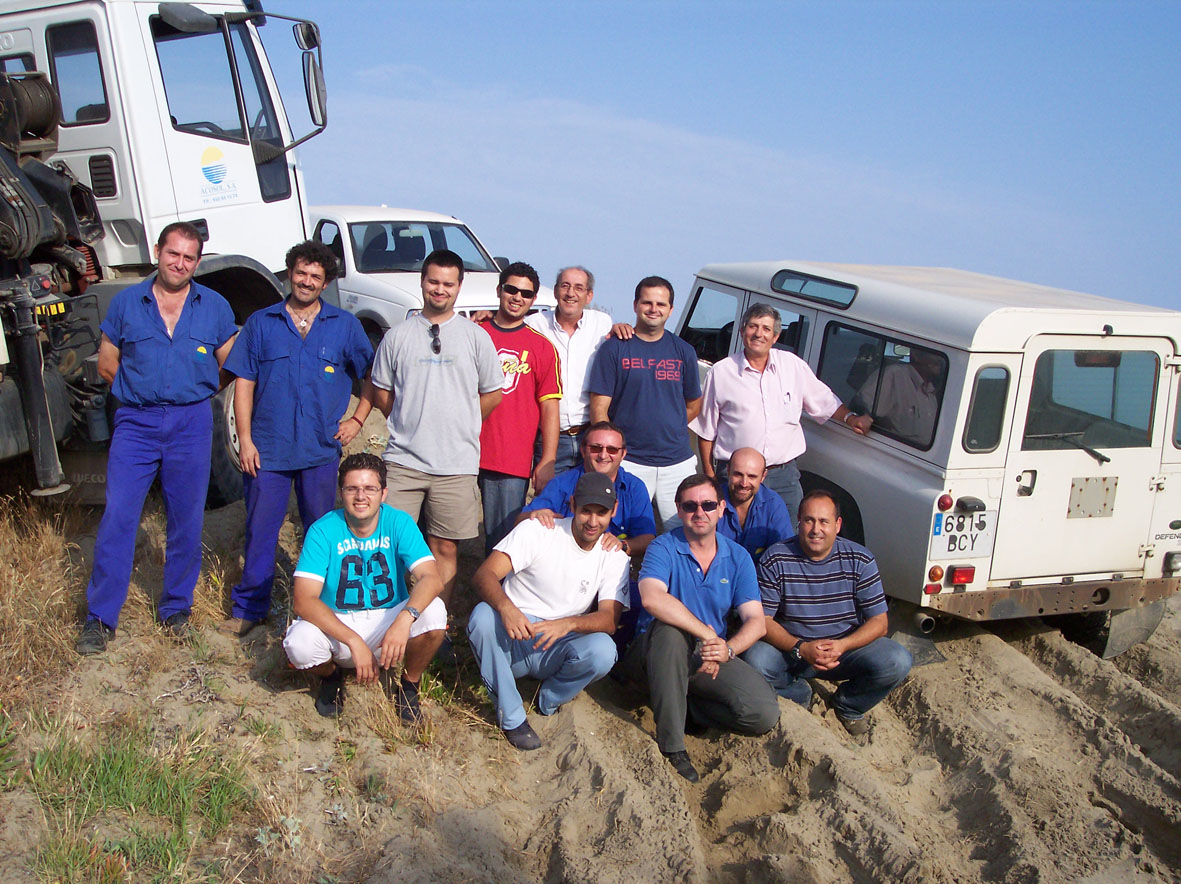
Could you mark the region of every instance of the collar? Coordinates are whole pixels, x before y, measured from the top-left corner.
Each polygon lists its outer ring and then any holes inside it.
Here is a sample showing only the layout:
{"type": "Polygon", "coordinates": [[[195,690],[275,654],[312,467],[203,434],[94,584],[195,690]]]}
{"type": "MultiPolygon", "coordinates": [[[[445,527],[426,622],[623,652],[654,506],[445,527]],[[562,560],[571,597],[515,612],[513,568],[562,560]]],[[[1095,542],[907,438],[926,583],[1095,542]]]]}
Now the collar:
{"type": "MultiPolygon", "coordinates": [[[[739,366],[740,374],[744,373],[747,369],[757,373],[762,373],[752,367],[746,357],[745,353],[745,349],[736,352],[736,356],[739,366]]],[[[777,364],[774,355],[776,351],[773,347],[768,356],[767,362],[764,371],[777,371],[777,364]]]]}
{"type": "MultiPolygon", "coordinates": [[[[675,551],[685,557],[694,558],[683,528],[679,526],[667,534],[672,538],[675,551]]],[[[729,559],[731,555],[728,547],[729,539],[715,531],[716,551],[714,561],[721,559],[729,559]]],[[[712,563],[709,570],[713,571],[712,563]]]]}

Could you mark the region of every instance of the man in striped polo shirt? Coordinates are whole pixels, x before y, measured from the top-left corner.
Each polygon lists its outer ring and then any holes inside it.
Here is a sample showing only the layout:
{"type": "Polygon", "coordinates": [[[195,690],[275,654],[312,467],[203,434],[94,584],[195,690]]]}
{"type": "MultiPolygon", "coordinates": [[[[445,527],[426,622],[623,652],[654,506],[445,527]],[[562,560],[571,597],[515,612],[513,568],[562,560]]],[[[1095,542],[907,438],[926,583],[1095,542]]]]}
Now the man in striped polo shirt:
{"type": "Polygon", "coordinates": [[[798,511],[798,536],[770,546],[758,563],[758,576],[766,623],[766,635],[741,656],[765,677],[777,694],[807,707],[813,693],[807,679],[818,678],[840,683],[832,704],[839,720],[849,733],[858,737],[869,732],[868,711],[904,680],[914,662],[908,650],[887,637],[887,605],[874,556],[864,547],[838,535],[841,525],[839,503],[829,492],[818,488],[805,495],[798,511]]]}

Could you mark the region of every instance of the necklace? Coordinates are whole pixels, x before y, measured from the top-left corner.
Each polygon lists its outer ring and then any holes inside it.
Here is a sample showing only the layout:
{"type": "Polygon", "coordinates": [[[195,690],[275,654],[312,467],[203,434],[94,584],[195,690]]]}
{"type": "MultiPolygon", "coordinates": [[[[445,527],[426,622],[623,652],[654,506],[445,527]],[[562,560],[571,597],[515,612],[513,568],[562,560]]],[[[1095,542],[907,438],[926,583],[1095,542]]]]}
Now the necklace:
{"type": "Polygon", "coordinates": [[[296,321],[301,330],[306,329],[310,320],[320,311],[318,301],[308,312],[301,314],[294,310],[288,302],[287,309],[293,320],[296,321]]]}

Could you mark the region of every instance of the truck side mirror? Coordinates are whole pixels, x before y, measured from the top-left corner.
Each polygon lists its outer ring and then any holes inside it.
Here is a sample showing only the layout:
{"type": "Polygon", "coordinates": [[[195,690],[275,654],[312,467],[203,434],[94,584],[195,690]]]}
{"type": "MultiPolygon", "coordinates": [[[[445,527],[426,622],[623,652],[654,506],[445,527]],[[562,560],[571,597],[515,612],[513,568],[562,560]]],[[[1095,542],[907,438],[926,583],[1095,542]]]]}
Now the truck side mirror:
{"type": "Polygon", "coordinates": [[[161,19],[171,27],[183,33],[211,33],[219,30],[219,24],[216,17],[195,7],[191,3],[173,2],[161,2],[158,8],[161,19]]]}
{"type": "Polygon", "coordinates": [[[304,51],[317,49],[320,45],[320,37],[318,27],[315,23],[308,21],[299,21],[293,27],[294,34],[298,47],[304,51]]]}
{"type": "Polygon", "coordinates": [[[321,69],[313,51],[304,51],[303,56],[304,82],[310,116],[313,123],[318,129],[323,129],[326,125],[326,87],[321,69]]]}

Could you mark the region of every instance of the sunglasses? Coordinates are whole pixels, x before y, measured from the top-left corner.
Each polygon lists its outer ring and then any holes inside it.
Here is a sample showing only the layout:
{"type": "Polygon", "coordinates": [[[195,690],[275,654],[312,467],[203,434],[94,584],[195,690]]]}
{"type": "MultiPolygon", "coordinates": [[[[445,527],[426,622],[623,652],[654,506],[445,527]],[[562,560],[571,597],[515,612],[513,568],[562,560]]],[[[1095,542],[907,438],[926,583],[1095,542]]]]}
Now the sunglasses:
{"type": "Polygon", "coordinates": [[[538,293],[535,290],[523,289],[513,285],[506,283],[501,285],[501,291],[509,295],[519,295],[523,298],[530,300],[534,299],[538,293]]]}
{"type": "Polygon", "coordinates": [[[596,454],[606,451],[608,454],[613,456],[619,454],[623,449],[618,446],[608,445],[596,443],[587,443],[586,447],[589,452],[596,454]]]}
{"type": "Polygon", "coordinates": [[[719,503],[717,500],[695,501],[689,500],[681,502],[680,507],[685,513],[695,513],[699,509],[707,513],[713,512],[718,509],[719,503]]]}
{"type": "Polygon", "coordinates": [[[441,353],[440,328],[438,324],[432,324],[429,329],[431,337],[431,346],[433,353],[437,355],[441,353]]]}

